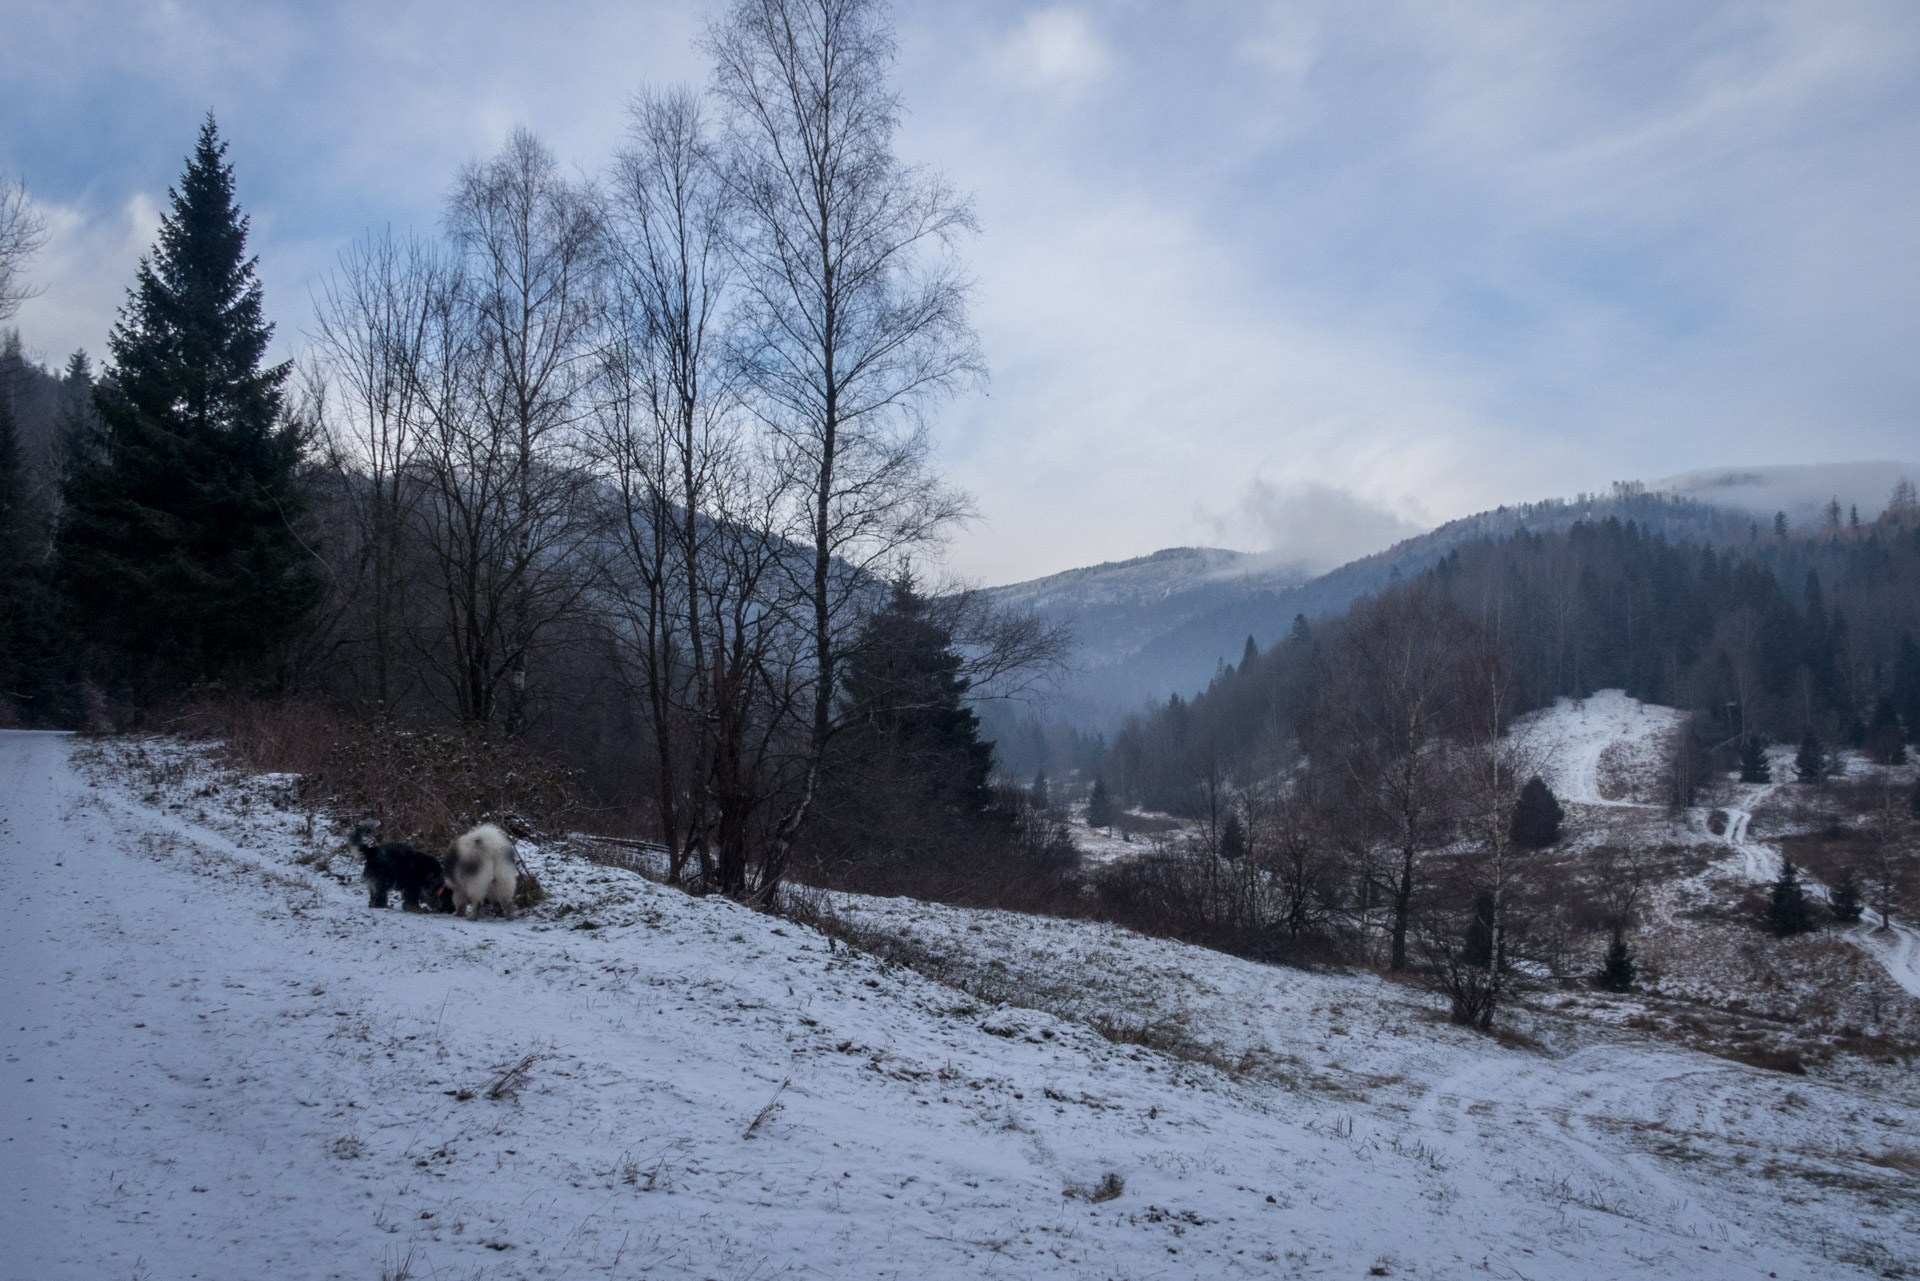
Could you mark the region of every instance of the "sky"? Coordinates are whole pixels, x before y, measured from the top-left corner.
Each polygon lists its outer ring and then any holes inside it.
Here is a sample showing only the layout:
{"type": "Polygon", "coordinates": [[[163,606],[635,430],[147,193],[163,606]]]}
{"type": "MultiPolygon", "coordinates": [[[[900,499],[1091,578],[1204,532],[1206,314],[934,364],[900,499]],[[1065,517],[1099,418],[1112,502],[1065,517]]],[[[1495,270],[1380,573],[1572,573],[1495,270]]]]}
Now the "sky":
{"type": "MultiPolygon", "coordinates": [[[[941,467],[972,495],[980,517],[948,549],[953,572],[989,585],[1190,543],[1274,553],[1321,569],[1470,511],[1706,468],[1916,457],[1920,438],[1920,10],[1909,0],[1720,3],[1391,0],[949,4],[900,0],[897,82],[908,112],[898,150],[972,193],[981,231],[964,249],[991,382],[933,416],[941,467]]],[[[720,4],[386,0],[73,0],[57,5],[8,0],[0,167],[25,179],[54,234],[30,273],[44,291],[15,318],[29,347],[53,364],[80,347],[97,356],[205,111],[227,136],[282,356],[304,345],[316,290],[346,244],[373,228],[433,230],[453,174],[524,124],[585,176],[607,165],[638,87],[706,80],[694,38],[720,4]]]]}

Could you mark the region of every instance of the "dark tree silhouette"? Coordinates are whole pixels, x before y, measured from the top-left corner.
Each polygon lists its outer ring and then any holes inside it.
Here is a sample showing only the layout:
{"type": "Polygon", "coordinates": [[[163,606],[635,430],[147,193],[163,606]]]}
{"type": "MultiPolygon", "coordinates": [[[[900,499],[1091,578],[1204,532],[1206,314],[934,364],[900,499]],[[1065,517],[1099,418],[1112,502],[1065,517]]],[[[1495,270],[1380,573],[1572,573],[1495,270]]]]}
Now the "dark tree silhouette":
{"type": "Polygon", "coordinates": [[[59,544],[59,582],[69,624],[119,661],[136,694],[158,694],[209,678],[266,675],[284,644],[300,633],[317,599],[318,582],[292,523],[300,513],[300,431],[283,414],[283,387],[291,367],[262,365],[273,328],[264,319],[255,259],[246,256],[248,221],[234,202],[234,176],[212,118],[208,117],[165,217],[153,255],[143,261],[109,345],[113,363],[96,396],[106,435],[105,457],[82,460],[69,480],[59,544]]]}
{"type": "Polygon", "coordinates": [[[1622,934],[1616,932],[1613,936],[1602,968],[1595,979],[1597,985],[1606,991],[1623,992],[1630,990],[1635,980],[1636,968],[1629,949],[1622,934]]]}
{"type": "Polygon", "coordinates": [[[1247,848],[1245,828],[1238,813],[1229,811],[1222,826],[1219,841],[1219,853],[1221,857],[1230,861],[1239,859],[1245,855],[1247,848]]]}
{"type": "Polygon", "coordinates": [[[1863,914],[1863,900],[1854,870],[1850,867],[1844,871],[1833,891],[1829,906],[1836,921],[1848,924],[1858,922],[1863,914]]]}
{"type": "Polygon", "coordinates": [[[1795,759],[1796,777],[1803,782],[1822,784],[1833,770],[1831,758],[1823,742],[1815,731],[1810,728],[1805,731],[1795,759]]]}
{"type": "Polygon", "coordinates": [[[1086,820],[1089,827],[1104,828],[1112,826],[1115,816],[1111,796],[1102,778],[1096,777],[1089,796],[1086,820]]]}
{"type": "Polygon", "coordinates": [[[1813,928],[1811,913],[1795,867],[1791,861],[1784,861],[1781,877],[1773,884],[1767,912],[1767,918],[1776,935],[1784,937],[1809,931],[1813,928]]]}
{"type": "Polygon", "coordinates": [[[1900,722],[1892,697],[1882,697],[1876,702],[1873,714],[1865,732],[1863,745],[1870,759],[1881,765],[1897,765],[1906,763],[1907,754],[1900,722]]]}
{"type": "Polygon", "coordinates": [[[1511,838],[1516,845],[1537,849],[1552,845],[1560,839],[1564,811],[1557,799],[1542,779],[1536,774],[1523,786],[1515,806],[1511,827],[1511,838]]]}
{"type": "Polygon", "coordinates": [[[1772,776],[1764,745],[1758,738],[1750,738],[1741,747],[1739,757],[1740,779],[1741,783],[1760,784],[1772,782],[1772,776]]]}

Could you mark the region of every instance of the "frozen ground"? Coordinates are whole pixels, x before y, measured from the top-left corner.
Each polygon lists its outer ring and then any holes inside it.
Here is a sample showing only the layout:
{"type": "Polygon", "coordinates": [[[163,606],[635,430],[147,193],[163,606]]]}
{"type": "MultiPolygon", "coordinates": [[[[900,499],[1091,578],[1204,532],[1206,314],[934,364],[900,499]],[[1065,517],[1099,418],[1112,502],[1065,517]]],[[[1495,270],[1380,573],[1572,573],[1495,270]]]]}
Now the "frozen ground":
{"type": "Polygon", "coordinates": [[[1570,1020],[1533,1015],[1516,1049],[1445,1026],[1427,998],[1375,979],[1275,969],[1095,925],[873,900],[836,901],[842,913],[953,955],[954,972],[1001,1004],[840,949],[804,928],[546,850],[532,856],[553,901],[513,923],[369,911],[346,858],[301,865],[330,839],[290,808],[285,780],[233,780],[175,743],[81,745],[63,736],[0,733],[0,849],[11,891],[0,904],[6,1110],[1,1276],[24,1279],[304,1277],[449,1277],[1328,1277],[1725,1278],[1902,1275],[1920,1268],[1920,1110],[1910,1090],[1853,1088],[1761,1071],[1570,1020]]]}

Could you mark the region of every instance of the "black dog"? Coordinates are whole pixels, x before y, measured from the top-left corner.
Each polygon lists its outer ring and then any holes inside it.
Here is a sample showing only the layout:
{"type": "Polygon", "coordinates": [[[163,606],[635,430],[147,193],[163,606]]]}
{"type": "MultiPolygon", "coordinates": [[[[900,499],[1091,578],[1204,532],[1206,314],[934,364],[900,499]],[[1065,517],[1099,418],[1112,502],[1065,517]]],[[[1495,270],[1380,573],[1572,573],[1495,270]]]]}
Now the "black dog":
{"type": "Polygon", "coordinates": [[[404,910],[453,912],[452,896],[445,883],[440,861],[404,843],[372,844],[371,836],[378,826],[377,820],[368,820],[355,825],[348,835],[348,844],[366,861],[361,877],[370,890],[370,907],[386,909],[390,892],[397,888],[402,892],[404,910]],[[422,906],[423,895],[430,906],[422,906]]]}

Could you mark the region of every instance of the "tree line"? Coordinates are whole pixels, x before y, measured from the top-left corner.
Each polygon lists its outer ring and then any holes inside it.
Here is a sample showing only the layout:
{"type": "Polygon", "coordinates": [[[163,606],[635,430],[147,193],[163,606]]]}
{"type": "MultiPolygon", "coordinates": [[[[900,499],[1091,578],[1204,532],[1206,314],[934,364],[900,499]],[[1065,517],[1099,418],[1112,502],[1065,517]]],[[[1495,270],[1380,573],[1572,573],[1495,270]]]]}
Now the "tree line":
{"type": "MultiPolygon", "coordinates": [[[[368,233],[319,289],[310,343],[295,361],[267,364],[271,335],[222,137],[208,117],[94,379],[81,360],[62,385],[75,422],[49,435],[39,502],[9,505],[7,676],[15,716],[74,724],[197,694],[316,698],[350,710],[368,735],[425,723],[544,744],[570,758],[601,803],[626,805],[666,848],[671,877],[753,901],[770,901],[799,861],[823,874],[871,860],[855,851],[911,810],[959,845],[1044,854],[1050,841],[984,785],[991,753],[966,705],[1058,660],[1063,636],[919,574],[971,512],[934,469],[927,411],[985,377],[958,249],[975,224],[968,199],[898,156],[893,31],[876,0],[740,0],[700,37],[713,72],[706,88],[645,89],[632,100],[624,145],[597,177],[576,177],[527,129],[456,175],[436,234],[368,233]]],[[[24,493],[34,468],[8,463],[9,486],[24,493]]]]}

